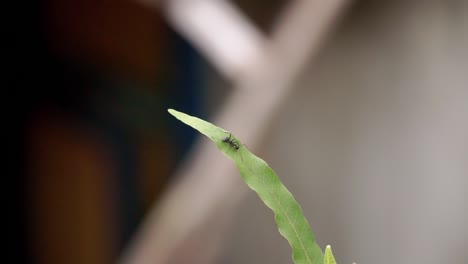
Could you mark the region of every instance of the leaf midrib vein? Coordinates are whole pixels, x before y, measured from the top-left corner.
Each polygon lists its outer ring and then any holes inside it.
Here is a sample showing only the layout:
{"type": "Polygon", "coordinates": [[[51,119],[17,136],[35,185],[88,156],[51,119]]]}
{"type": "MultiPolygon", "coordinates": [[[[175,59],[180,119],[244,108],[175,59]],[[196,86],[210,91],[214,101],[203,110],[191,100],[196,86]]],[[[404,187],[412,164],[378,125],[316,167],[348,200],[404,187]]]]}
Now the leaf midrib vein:
{"type": "Polygon", "coordinates": [[[295,227],[295,224],[293,224],[290,218],[284,209],[280,202],[275,195],[273,191],[266,185],[264,180],[265,176],[265,174],[263,174],[262,181],[263,185],[267,187],[266,189],[269,191],[272,196],[274,200],[278,205],[281,210],[287,218],[289,223],[293,229],[296,236],[300,244],[302,249],[304,252],[306,256],[307,260],[308,263],[312,264],[312,263],[303,243],[295,227]]]}

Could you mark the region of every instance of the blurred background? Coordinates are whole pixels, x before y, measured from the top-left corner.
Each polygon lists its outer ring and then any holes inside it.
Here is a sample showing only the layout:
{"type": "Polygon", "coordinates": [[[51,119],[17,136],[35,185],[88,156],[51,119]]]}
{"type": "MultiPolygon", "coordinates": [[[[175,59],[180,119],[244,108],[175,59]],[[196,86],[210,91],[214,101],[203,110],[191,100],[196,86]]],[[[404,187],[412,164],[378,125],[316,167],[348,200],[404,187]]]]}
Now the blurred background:
{"type": "Polygon", "coordinates": [[[339,263],[468,263],[468,92],[468,1],[344,1],[243,1],[200,0],[146,1],[37,0],[12,7],[15,19],[6,24],[11,37],[7,42],[7,90],[13,97],[6,105],[17,130],[10,130],[12,149],[9,154],[14,193],[9,199],[16,209],[10,215],[13,224],[11,244],[14,263],[292,263],[290,248],[276,230],[272,214],[230,169],[215,167],[228,161],[221,155],[210,157],[207,150],[216,148],[167,114],[167,108],[173,108],[227,126],[272,166],[302,206],[321,247],[331,244],[339,263]],[[194,185],[188,179],[198,173],[221,178],[226,174],[227,183],[194,185]],[[171,232],[146,233],[157,222],[156,230],[173,230],[192,221],[193,225],[171,243],[171,232]],[[165,211],[177,189],[185,195],[172,210],[165,211]],[[197,157],[205,157],[213,167],[201,166],[207,171],[189,170],[199,164],[197,157]],[[182,215],[180,221],[158,221],[169,215],[176,217],[182,215]],[[209,207],[216,201],[208,213],[198,209],[199,203],[209,207]],[[151,257],[166,252],[165,260],[151,257]],[[200,190],[200,196],[182,190],[200,190]],[[168,244],[151,243],[153,237],[168,244]],[[184,214],[189,208],[201,214],[184,214]],[[296,35],[290,28],[299,28],[296,35]]]}

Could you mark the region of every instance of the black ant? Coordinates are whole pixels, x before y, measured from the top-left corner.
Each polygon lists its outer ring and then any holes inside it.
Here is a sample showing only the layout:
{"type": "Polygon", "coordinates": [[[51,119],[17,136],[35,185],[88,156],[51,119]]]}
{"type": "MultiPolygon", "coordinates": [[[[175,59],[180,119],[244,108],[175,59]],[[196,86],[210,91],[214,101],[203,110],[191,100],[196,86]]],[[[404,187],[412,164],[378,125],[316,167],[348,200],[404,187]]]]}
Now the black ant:
{"type": "Polygon", "coordinates": [[[231,139],[231,132],[229,136],[230,137],[226,137],[221,141],[227,143],[230,145],[230,148],[234,148],[236,151],[240,148],[239,144],[235,139],[231,139]]]}

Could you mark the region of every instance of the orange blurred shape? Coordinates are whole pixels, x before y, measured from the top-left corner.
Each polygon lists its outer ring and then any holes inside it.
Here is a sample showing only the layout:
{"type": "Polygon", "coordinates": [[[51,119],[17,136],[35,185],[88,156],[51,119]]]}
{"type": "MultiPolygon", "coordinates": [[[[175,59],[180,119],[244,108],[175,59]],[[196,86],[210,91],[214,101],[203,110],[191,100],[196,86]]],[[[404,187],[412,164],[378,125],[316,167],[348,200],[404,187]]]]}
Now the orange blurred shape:
{"type": "Polygon", "coordinates": [[[137,1],[123,0],[107,0],[102,1],[86,0],[49,0],[44,9],[45,31],[53,51],[61,56],[78,62],[85,65],[92,65],[101,70],[111,70],[136,76],[137,78],[154,79],[155,74],[163,70],[162,64],[157,62],[165,55],[165,44],[163,40],[163,34],[167,30],[158,13],[141,5],[137,1]]]}
{"type": "Polygon", "coordinates": [[[79,264],[83,263],[92,264],[111,263],[115,255],[117,222],[115,208],[111,199],[115,195],[112,176],[113,168],[110,155],[102,144],[102,140],[97,133],[72,119],[59,114],[41,113],[31,125],[29,131],[28,167],[30,180],[29,185],[29,202],[28,207],[31,212],[29,219],[32,241],[33,254],[38,263],[50,264],[57,263],[79,264]]]}

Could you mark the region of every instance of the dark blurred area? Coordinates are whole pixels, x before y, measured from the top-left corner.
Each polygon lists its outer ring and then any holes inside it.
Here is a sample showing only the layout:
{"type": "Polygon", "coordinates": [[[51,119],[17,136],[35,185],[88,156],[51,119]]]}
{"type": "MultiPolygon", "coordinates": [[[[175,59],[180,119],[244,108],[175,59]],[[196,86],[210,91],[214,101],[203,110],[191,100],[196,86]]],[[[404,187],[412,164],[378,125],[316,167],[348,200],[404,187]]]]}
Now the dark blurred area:
{"type": "Polygon", "coordinates": [[[16,187],[13,198],[15,211],[12,219],[14,224],[14,263],[112,263],[133,233],[149,205],[157,200],[176,165],[193,140],[194,133],[189,129],[179,125],[166,114],[169,107],[204,116],[201,107],[204,96],[199,70],[203,63],[197,53],[166,25],[158,12],[147,8],[134,1],[65,1],[49,0],[18,4],[13,8],[15,19],[9,26],[13,35],[7,41],[13,45],[6,51],[11,60],[7,66],[8,79],[13,79],[7,90],[13,93],[8,112],[18,129],[12,134],[12,178],[16,187]]]}
{"type": "MultiPolygon", "coordinates": [[[[173,108],[203,117],[207,114],[202,72],[212,71],[195,50],[168,26],[159,12],[135,1],[45,0],[16,3],[6,9],[15,19],[7,25],[7,74],[9,97],[7,104],[9,118],[13,121],[8,140],[12,149],[8,152],[13,191],[9,198],[15,209],[9,214],[12,224],[10,244],[14,250],[9,252],[14,263],[113,263],[133,233],[151,204],[157,201],[179,161],[190,147],[195,135],[192,130],[179,124],[167,115],[167,108],[173,108]]],[[[276,1],[268,10],[264,5],[254,4],[245,10],[250,15],[259,14],[257,22],[266,32],[275,12],[285,1],[276,1]]],[[[236,1],[241,8],[249,6],[248,1],[236,1]]]]}

